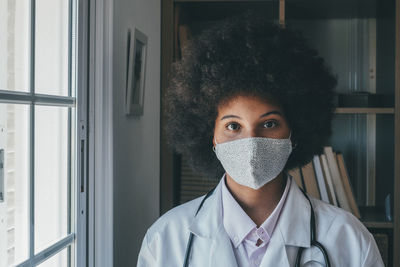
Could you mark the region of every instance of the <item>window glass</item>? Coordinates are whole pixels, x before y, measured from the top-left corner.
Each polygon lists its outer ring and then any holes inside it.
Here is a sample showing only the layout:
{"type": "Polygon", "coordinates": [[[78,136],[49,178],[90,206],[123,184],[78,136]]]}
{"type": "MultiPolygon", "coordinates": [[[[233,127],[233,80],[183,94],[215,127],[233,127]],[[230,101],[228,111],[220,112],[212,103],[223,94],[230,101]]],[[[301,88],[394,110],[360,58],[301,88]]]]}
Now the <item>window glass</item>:
{"type": "Polygon", "coordinates": [[[30,54],[29,56],[30,46],[30,1],[22,0],[7,1],[3,0],[0,3],[0,57],[0,90],[25,91],[25,92],[29,91],[29,74],[30,54]]]}
{"type": "Polygon", "coordinates": [[[69,29],[68,25],[69,19],[69,1],[61,0],[36,0],[35,51],[35,93],[68,96],[68,57],[69,53],[68,44],[69,29]]]}
{"type": "Polygon", "coordinates": [[[68,107],[35,106],[35,187],[35,253],[36,253],[58,241],[67,235],[68,229],[68,161],[68,142],[68,107]]]}
{"type": "Polygon", "coordinates": [[[68,248],[63,249],[63,250],[37,266],[40,267],[67,267],[68,265],[68,248]]]}
{"type": "Polygon", "coordinates": [[[29,146],[29,105],[5,104],[0,104],[0,238],[0,266],[12,266],[29,258],[29,186],[30,183],[29,174],[30,169],[29,158],[30,151],[29,146]]]}
{"type": "Polygon", "coordinates": [[[75,244],[76,236],[72,235],[65,239],[70,233],[75,234],[75,225],[85,225],[85,218],[78,222],[76,214],[77,171],[76,166],[78,158],[76,147],[76,114],[75,106],[71,107],[71,103],[76,103],[76,91],[77,9],[76,0],[0,0],[0,226],[0,267],[18,266],[75,266],[75,244]],[[44,260],[40,265],[36,262],[44,260]],[[53,254],[49,259],[43,259],[53,254]],[[46,93],[46,97],[39,96],[46,93]]]}

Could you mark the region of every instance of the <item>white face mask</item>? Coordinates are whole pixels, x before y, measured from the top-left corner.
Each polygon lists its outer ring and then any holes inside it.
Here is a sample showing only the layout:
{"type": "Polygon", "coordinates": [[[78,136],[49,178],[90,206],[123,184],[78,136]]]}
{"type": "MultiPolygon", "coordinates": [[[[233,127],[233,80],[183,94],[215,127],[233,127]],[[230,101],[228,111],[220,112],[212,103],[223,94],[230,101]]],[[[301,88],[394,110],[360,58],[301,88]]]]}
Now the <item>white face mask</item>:
{"type": "Polygon", "coordinates": [[[283,169],[292,151],[292,144],[289,135],[289,139],[279,139],[260,137],[253,137],[240,139],[219,144],[218,145],[215,139],[216,146],[213,148],[217,156],[225,170],[237,183],[254,189],[258,189],[278,176],[283,169]]]}

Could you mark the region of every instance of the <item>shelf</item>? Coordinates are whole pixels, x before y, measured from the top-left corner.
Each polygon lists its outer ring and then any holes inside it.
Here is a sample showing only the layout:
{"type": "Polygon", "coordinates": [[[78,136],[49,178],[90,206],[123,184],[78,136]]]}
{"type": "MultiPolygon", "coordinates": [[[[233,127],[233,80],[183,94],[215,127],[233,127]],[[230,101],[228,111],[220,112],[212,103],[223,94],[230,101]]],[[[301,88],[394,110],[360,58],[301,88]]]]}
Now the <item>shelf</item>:
{"type": "Polygon", "coordinates": [[[193,0],[175,0],[175,6],[180,8],[179,17],[180,24],[186,24],[190,26],[192,33],[196,34],[196,29],[195,25],[199,23],[206,23],[206,25],[201,25],[199,31],[212,25],[214,22],[228,17],[240,15],[244,10],[249,9],[272,20],[277,19],[276,15],[279,11],[279,2],[273,1],[234,1],[230,0],[216,1],[201,0],[203,1],[193,0]]]}
{"type": "Polygon", "coordinates": [[[368,228],[377,228],[394,229],[394,225],[393,221],[390,221],[386,220],[383,207],[361,206],[359,208],[362,218],[361,217],[361,222],[368,228]]]}
{"type": "Polygon", "coordinates": [[[384,229],[382,228],[389,229],[393,229],[394,226],[393,222],[385,222],[367,221],[362,221],[365,227],[370,228],[377,228],[384,229]]]}
{"type": "Polygon", "coordinates": [[[336,114],[394,114],[394,108],[364,108],[346,107],[338,107],[340,108],[336,108],[334,112],[336,114]]]}
{"type": "Polygon", "coordinates": [[[174,2],[179,3],[191,3],[214,2],[214,3],[217,2],[247,2],[277,2],[280,0],[174,0],[174,2]]]}
{"type": "MultiPolygon", "coordinates": [[[[361,5],[358,1],[335,0],[331,2],[315,0],[285,0],[286,6],[286,16],[287,20],[298,19],[311,19],[342,18],[357,17],[362,18],[385,17],[393,17],[393,14],[391,5],[385,5],[380,3],[375,0],[364,0],[361,5]]],[[[180,4],[204,4],[208,5],[210,4],[214,5],[223,3],[231,5],[242,4],[248,5],[247,8],[251,8],[253,3],[279,5],[280,0],[173,0],[173,3],[180,4]]],[[[208,13],[198,12],[204,15],[208,13]]],[[[213,10],[210,5],[209,11],[213,10]]]]}

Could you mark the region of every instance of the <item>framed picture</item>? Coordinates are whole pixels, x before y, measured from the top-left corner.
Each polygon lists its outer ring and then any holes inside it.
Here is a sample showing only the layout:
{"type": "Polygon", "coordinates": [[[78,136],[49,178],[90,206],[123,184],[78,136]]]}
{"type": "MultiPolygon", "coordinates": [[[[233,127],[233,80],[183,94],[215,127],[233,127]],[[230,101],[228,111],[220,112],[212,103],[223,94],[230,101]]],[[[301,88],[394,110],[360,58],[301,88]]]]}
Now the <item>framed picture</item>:
{"type": "Polygon", "coordinates": [[[127,48],[127,68],[126,83],[125,106],[125,111],[126,115],[132,115],[139,116],[143,115],[144,105],[145,82],[146,72],[147,37],[146,35],[136,28],[135,28],[134,32],[128,29],[127,48]]]}

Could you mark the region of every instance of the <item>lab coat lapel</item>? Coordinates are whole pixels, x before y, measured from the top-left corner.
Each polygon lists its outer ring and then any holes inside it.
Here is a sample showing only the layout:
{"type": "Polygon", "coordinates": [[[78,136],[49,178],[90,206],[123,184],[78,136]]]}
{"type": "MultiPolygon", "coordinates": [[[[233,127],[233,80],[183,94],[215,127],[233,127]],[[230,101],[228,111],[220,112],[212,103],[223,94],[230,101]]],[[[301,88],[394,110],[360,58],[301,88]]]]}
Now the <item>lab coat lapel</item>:
{"type": "Polygon", "coordinates": [[[213,243],[211,249],[210,262],[209,267],[219,266],[223,266],[236,267],[238,266],[231,242],[231,241],[225,230],[222,223],[221,226],[217,232],[214,239],[213,238],[213,243]]]}
{"type": "Polygon", "coordinates": [[[290,190],[287,197],[286,202],[279,219],[277,224],[277,228],[281,233],[284,241],[286,245],[301,247],[310,247],[310,216],[311,212],[309,203],[292,177],[289,174],[288,179],[291,179],[291,183],[290,190]]]}
{"type": "Polygon", "coordinates": [[[193,244],[193,250],[195,250],[195,246],[205,246],[210,249],[209,258],[205,255],[193,255],[193,257],[202,257],[203,266],[207,266],[206,262],[209,261],[209,266],[223,266],[238,267],[229,236],[227,234],[223,225],[222,214],[222,183],[224,179],[221,180],[214,191],[204,203],[204,204],[188,229],[195,235],[195,240],[193,244]]]}
{"type": "Polygon", "coordinates": [[[287,254],[286,255],[285,245],[285,241],[280,231],[276,231],[272,236],[270,240],[265,254],[260,265],[262,267],[278,266],[281,267],[290,267],[287,254]]]}
{"type": "MultiPolygon", "coordinates": [[[[308,201],[304,196],[292,177],[288,174],[288,179],[291,179],[290,191],[289,192],[275,229],[267,248],[266,253],[260,266],[289,266],[294,264],[295,258],[294,250],[297,252],[298,247],[310,248],[310,206],[308,201]]],[[[308,253],[304,253],[304,261],[308,257],[308,253]]]]}

